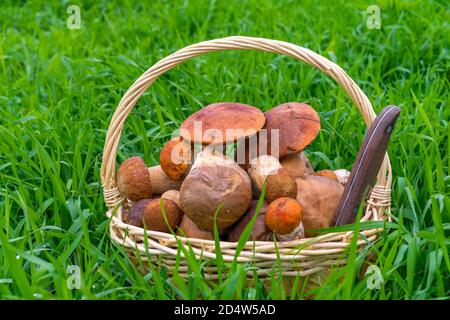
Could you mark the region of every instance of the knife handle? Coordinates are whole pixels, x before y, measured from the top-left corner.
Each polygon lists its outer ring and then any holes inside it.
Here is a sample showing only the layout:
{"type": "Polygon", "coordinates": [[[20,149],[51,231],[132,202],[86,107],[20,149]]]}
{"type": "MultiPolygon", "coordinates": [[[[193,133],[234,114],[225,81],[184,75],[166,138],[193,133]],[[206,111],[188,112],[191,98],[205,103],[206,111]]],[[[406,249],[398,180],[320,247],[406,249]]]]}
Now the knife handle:
{"type": "Polygon", "coordinates": [[[336,211],[336,226],[353,223],[356,217],[361,201],[367,190],[367,187],[372,184],[375,180],[386,152],[390,137],[400,112],[400,108],[393,106],[386,106],[374,120],[372,124],[369,128],[359,151],[355,162],[336,211]]]}

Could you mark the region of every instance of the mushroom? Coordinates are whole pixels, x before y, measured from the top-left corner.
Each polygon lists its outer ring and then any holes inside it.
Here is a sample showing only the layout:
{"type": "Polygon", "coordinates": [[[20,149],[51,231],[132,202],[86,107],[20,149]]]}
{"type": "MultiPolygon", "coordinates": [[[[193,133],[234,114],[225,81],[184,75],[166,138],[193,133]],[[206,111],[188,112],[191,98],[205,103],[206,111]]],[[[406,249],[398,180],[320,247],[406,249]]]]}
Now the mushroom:
{"type": "MultiPolygon", "coordinates": [[[[272,231],[268,228],[265,222],[265,215],[268,205],[267,201],[263,203],[260,209],[258,217],[257,217],[250,234],[249,240],[258,241],[269,241],[272,235],[272,231]]],[[[238,242],[244,230],[250,221],[256,213],[258,202],[259,201],[253,200],[249,208],[245,214],[228,232],[227,236],[227,240],[231,242],[238,242]]]]}
{"type": "Polygon", "coordinates": [[[132,201],[138,201],[142,199],[150,198],[152,195],[152,186],[150,178],[149,172],[145,163],[142,158],[138,157],[131,157],[123,162],[119,167],[117,177],[117,186],[120,193],[123,197],[127,198],[132,201]]]}
{"type": "Polygon", "coordinates": [[[179,202],[180,194],[179,190],[169,190],[165,192],[161,195],[161,198],[170,200],[177,204],[180,208],[179,202]]]}
{"type": "MultiPolygon", "coordinates": [[[[297,198],[303,209],[303,223],[305,230],[311,230],[332,227],[335,221],[335,213],[344,189],[342,185],[336,181],[327,177],[321,176],[309,175],[302,178],[298,178],[296,179],[298,191],[297,198]]],[[[306,232],[306,236],[310,237],[316,235],[312,232],[306,232]]]]}
{"type": "Polygon", "coordinates": [[[180,134],[182,138],[193,143],[199,143],[204,145],[215,144],[223,144],[233,142],[255,134],[264,126],[265,120],[263,112],[256,108],[245,104],[230,102],[223,102],[211,104],[194,113],[183,122],[180,127],[180,134]]]}
{"type": "Polygon", "coordinates": [[[214,236],[212,232],[210,231],[204,230],[200,228],[185,214],[182,218],[181,222],[178,228],[177,234],[183,236],[185,236],[189,238],[194,238],[208,240],[214,240],[214,236]]]}
{"type": "Polygon", "coordinates": [[[191,162],[191,158],[193,153],[193,147],[189,144],[183,141],[182,137],[175,137],[166,143],[163,147],[160,153],[160,164],[161,168],[166,175],[173,180],[177,180],[181,178],[185,173],[188,169],[191,162]]]}
{"type": "Polygon", "coordinates": [[[281,166],[285,169],[289,171],[294,178],[302,177],[305,175],[310,175],[314,174],[313,168],[309,160],[304,152],[299,152],[288,156],[281,161],[281,166]]]}
{"type": "Polygon", "coordinates": [[[283,167],[291,171],[294,177],[301,175],[304,171],[308,174],[313,173],[312,167],[304,154],[301,154],[298,158],[296,155],[312,142],[320,131],[320,118],[316,111],[308,105],[303,103],[292,102],[280,105],[271,109],[265,113],[266,122],[264,128],[259,132],[255,141],[238,144],[238,153],[245,154],[242,168],[247,169],[253,158],[264,155],[271,155],[284,162],[283,167]]]}
{"type": "Polygon", "coordinates": [[[171,179],[164,173],[159,165],[148,168],[142,158],[138,157],[131,157],[123,162],[119,167],[117,177],[117,186],[120,193],[123,197],[135,202],[143,199],[147,199],[151,198],[153,194],[161,194],[168,190],[179,189],[181,185],[181,181],[171,179]]]}
{"type": "Polygon", "coordinates": [[[248,172],[257,190],[261,191],[265,182],[266,184],[266,198],[269,202],[269,203],[278,198],[283,197],[290,197],[295,199],[297,192],[297,187],[294,179],[291,175],[288,170],[282,168],[281,164],[275,157],[268,155],[263,155],[251,160],[248,172]]]}
{"type": "Polygon", "coordinates": [[[334,170],[335,175],[336,175],[338,180],[341,185],[345,186],[348,180],[350,175],[350,171],[349,171],[345,169],[336,169],[338,170],[334,170]]]}
{"type": "Polygon", "coordinates": [[[198,155],[189,173],[184,180],[181,186],[180,193],[180,206],[183,212],[199,227],[208,231],[214,231],[214,220],[215,212],[219,209],[217,216],[217,226],[220,233],[222,233],[242,216],[247,209],[251,201],[252,196],[251,181],[247,173],[240,168],[233,160],[222,155],[216,155],[206,151],[202,151],[198,155]]]}
{"type": "Polygon", "coordinates": [[[279,155],[279,159],[283,159],[287,156],[300,152],[314,140],[320,130],[320,118],[316,111],[305,103],[291,102],[282,104],[271,109],[265,113],[266,122],[264,128],[267,129],[268,153],[274,156],[278,155],[274,153],[274,147],[278,149],[279,155]],[[272,130],[278,130],[279,134],[279,140],[277,144],[271,141],[272,134],[271,133],[272,130]]]}
{"type": "Polygon", "coordinates": [[[156,165],[148,168],[149,175],[154,195],[155,194],[162,194],[169,190],[179,190],[181,186],[181,180],[174,180],[167,176],[162,169],[160,165],[156,165]]]}
{"type": "Polygon", "coordinates": [[[178,225],[182,217],[182,213],[176,203],[167,199],[160,198],[156,199],[144,199],[137,202],[132,206],[126,217],[126,223],[140,227],[144,226],[149,230],[164,232],[169,233],[178,225]],[[163,206],[164,210],[162,210],[161,205],[163,206]],[[167,223],[165,222],[167,217],[167,223]]]}
{"type": "Polygon", "coordinates": [[[326,177],[333,180],[337,182],[339,182],[337,175],[331,170],[322,170],[317,172],[313,175],[317,176],[321,176],[326,177]]]}
{"type": "Polygon", "coordinates": [[[274,232],[278,240],[283,241],[287,241],[299,239],[304,237],[304,231],[302,221],[302,206],[297,200],[287,197],[283,197],[277,199],[269,204],[266,212],[265,221],[268,228],[274,232]]]}

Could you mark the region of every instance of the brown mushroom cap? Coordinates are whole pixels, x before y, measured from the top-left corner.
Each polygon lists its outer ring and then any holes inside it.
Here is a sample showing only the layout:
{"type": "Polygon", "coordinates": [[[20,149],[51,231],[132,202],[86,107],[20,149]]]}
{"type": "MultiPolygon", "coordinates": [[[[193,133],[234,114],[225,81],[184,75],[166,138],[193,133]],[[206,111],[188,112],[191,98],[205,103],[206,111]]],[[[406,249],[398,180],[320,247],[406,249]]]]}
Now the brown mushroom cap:
{"type": "Polygon", "coordinates": [[[175,228],[179,223],[182,217],[182,213],[176,203],[170,200],[161,198],[159,199],[153,199],[145,205],[143,220],[144,224],[148,230],[158,231],[163,232],[169,233],[172,231],[169,229],[175,230],[175,228]],[[170,229],[165,220],[160,201],[162,202],[167,219],[170,229]]]}
{"type": "MultiPolygon", "coordinates": [[[[335,221],[335,213],[344,189],[342,185],[335,181],[326,177],[310,175],[303,178],[298,178],[296,179],[298,191],[297,198],[303,209],[303,220],[302,220],[305,230],[311,230],[332,227],[335,221]]],[[[317,234],[310,232],[306,232],[307,237],[316,236],[317,234]]]]}
{"type": "Polygon", "coordinates": [[[314,109],[305,103],[292,102],[282,104],[269,110],[265,113],[266,121],[265,127],[267,130],[268,150],[274,150],[273,149],[271,138],[271,130],[278,129],[279,131],[279,158],[282,159],[287,156],[301,151],[312,142],[320,131],[320,117],[314,109]]]}
{"type": "MultiPolygon", "coordinates": [[[[268,206],[268,202],[264,202],[260,209],[258,217],[257,217],[250,235],[249,240],[258,241],[267,241],[271,239],[272,232],[267,226],[265,222],[265,214],[268,206]]],[[[251,204],[250,207],[242,218],[228,231],[227,240],[231,242],[238,242],[244,230],[256,212],[258,201],[254,200],[251,204]]]]}
{"type": "Polygon", "coordinates": [[[339,182],[337,175],[331,170],[322,170],[317,172],[313,175],[317,176],[321,176],[326,177],[330,179],[335,180],[337,182],[339,182]]]}
{"type": "Polygon", "coordinates": [[[125,218],[125,223],[139,227],[143,227],[143,218],[145,209],[150,202],[154,200],[152,199],[143,199],[133,204],[129,211],[126,213],[125,218]]]}
{"type": "Polygon", "coordinates": [[[302,207],[298,201],[291,198],[283,197],[276,200],[270,203],[267,209],[266,214],[265,221],[269,229],[276,233],[281,235],[288,234],[294,231],[299,225],[302,221],[302,207]]]}
{"type": "Polygon", "coordinates": [[[177,234],[181,236],[185,236],[189,238],[194,238],[208,240],[214,240],[214,236],[212,232],[199,228],[187,215],[183,215],[181,222],[178,228],[177,234]]]}
{"type": "Polygon", "coordinates": [[[313,168],[309,160],[304,152],[299,152],[286,157],[280,162],[282,167],[288,170],[294,178],[303,177],[306,175],[310,175],[314,174],[313,168]]]}
{"type": "Polygon", "coordinates": [[[138,201],[142,199],[150,198],[152,195],[152,187],[148,170],[146,165],[142,158],[138,157],[131,157],[123,162],[119,167],[117,177],[117,186],[119,191],[122,196],[132,201],[138,201]]]}
{"type": "Polygon", "coordinates": [[[227,228],[237,221],[246,211],[251,201],[252,196],[251,183],[249,176],[232,160],[223,156],[212,155],[208,155],[203,152],[199,154],[188,175],[183,182],[180,191],[180,206],[183,211],[197,226],[209,231],[214,231],[214,216],[217,209],[221,207],[217,217],[217,225],[219,232],[223,232],[227,228]]]}
{"type": "Polygon", "coordinates": [[[246,137],[255,134],[264,126],[265,120],[264,113],[260,110],[252,106],[244,104],[231,102],[223,102],[211,104],[201,109],[190,116],[181,124],[180,129],[181,136],[186,140],[191,142],[204,144],[219,143],[226,143],[235,141],[246,137]],[[194,122],[201,122],[201,137],[194,136],[194,122]],[[221,135],[222,139],[219,140],[214,134],[205,134],[207,130],[217,130],[221,135]],[[232,132],[228,131],[226,130],[233,130],[232,132]]]}
{"type": "Polygon", "coordinates": [[[160,164],[161,168],[169,178],[176,180],[181,178],[188,168],[191,160],[191,157],[193,152],[191,144],[185,143],[181,137],[176,137],[167,142],[163,147],[160,153],[160,164]]]}
{"type": "Polygon", "coordinates": [[[265,199],[270,203],[276,199],[283,197],[287,197],[291,198],[296,199],[297,195],[297,185],[295,179],[291,175],[288,170],[281,168],[275,170],[268,175],[265,180],[266,188],[265,199]]]}

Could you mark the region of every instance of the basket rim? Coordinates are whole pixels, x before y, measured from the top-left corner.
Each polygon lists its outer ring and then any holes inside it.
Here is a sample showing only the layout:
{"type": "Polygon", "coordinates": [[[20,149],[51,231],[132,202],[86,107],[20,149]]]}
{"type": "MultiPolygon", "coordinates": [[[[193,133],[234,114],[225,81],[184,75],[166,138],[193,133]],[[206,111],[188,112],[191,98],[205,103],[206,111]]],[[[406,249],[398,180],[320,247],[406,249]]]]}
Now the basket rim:
{"type": "MultiPolygon", "coordinates": [[[[164,258],[169,268],[177,256],[178,240],[184,245],[188,242],[193,249],[196,256],[215,259],[214,241],[183,237],[155,231],[147,231],[141,228],[126,224],[122,219],[125,200],[120,196],[115,179],[116,155],[122,129],[125,121],[139,99],[159,76],[185,61],[212,51],[233,50],[237,49],[262,51],[283,54],[304,62],[320,70],[337,82],[350,97],[360,112],[367,127],[371,125],[376,115],[368,98],[358,86],[345,72],[341,67],[322,56],[308,49],[283,41],[241,36],[233,36],[225,38],[205,41],[188,46],[173,53],[157,62],[139,77],[125,93],[113,115],[107,131],[102,161],[101,176],[104,197],[108,210],[106,214],[110,219],[110,236],[113,242],[130,251],[135,250],[145,258],[150,253],[164,258]],[[146,237],[149,247],[142,247],[143,237],[146,237]],[[112,212],[117,209],[118,215],[112,212]]],[[[291,241],[247,241],[244,247],[237,258],[237,262],[271,263],[279,257],[287,263],[283,272],[289,275],[310,275],[327,269],[333,260],[338,266],[344,263],[338,256],[344,253],[349,244],[354,231],[342,231],[291,241]],[[289,254],[291,250],[306,244],[305,248],[297,250],[296,254],[289,254]],[[299,272],[295,263],[303,263],[303,268],[299,272]],[[280,252],[274,253],[275,244],[280,252]]],[[[377,181],[368,198],[365,213],[361,220],[391,220],[390,209],[392,174],[390,161],[387,152],[377,176],[377,181]]],[[[363,246],[378,239],[379,227],[360,231],[358,234],[367,237],[362,243],[357,240],[357,246],[363,246]]],[[[220,245],[223,250],[224,261],[233,261],[235,252],[233,245],[238,242],[221,241],[220,245]]],[[[217,277],[213,270],[211,277],[217,277]]]]}

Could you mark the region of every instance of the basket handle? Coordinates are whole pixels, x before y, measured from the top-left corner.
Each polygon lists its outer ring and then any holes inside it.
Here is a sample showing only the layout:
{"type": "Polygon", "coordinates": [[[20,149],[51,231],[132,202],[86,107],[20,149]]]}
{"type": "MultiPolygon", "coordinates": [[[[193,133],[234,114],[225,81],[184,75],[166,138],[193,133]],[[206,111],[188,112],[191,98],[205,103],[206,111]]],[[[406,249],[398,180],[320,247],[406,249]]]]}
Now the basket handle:
{"type": "MultiPolygon", "coordinates": [[[[335,80],[348,94],[360,112],[367,127],[371,125],[376,115],[368,98],[352,79],[348,76],[344,70],[334,63],[322,56],[308,49],[282,41],[259,38],[238,36],[206,41],[191,45],[179,50],[156,63],[137,79],[124,95],[113,115],[106,134],[101,171],[101,179],[107,208],[113,208],[122,201],[116,186],[115,173],[115,164],[118,144],[124,123],[137,101],[159,76],[185,61],[209,52],[240,49],[247,50],[256,50],[283,54],[307,63],[317,68],[335,80]]],[[[390,188],[392,176],[390,163],[387,152],[377,177],[377,184],[383,187],[390,188]]]]}

